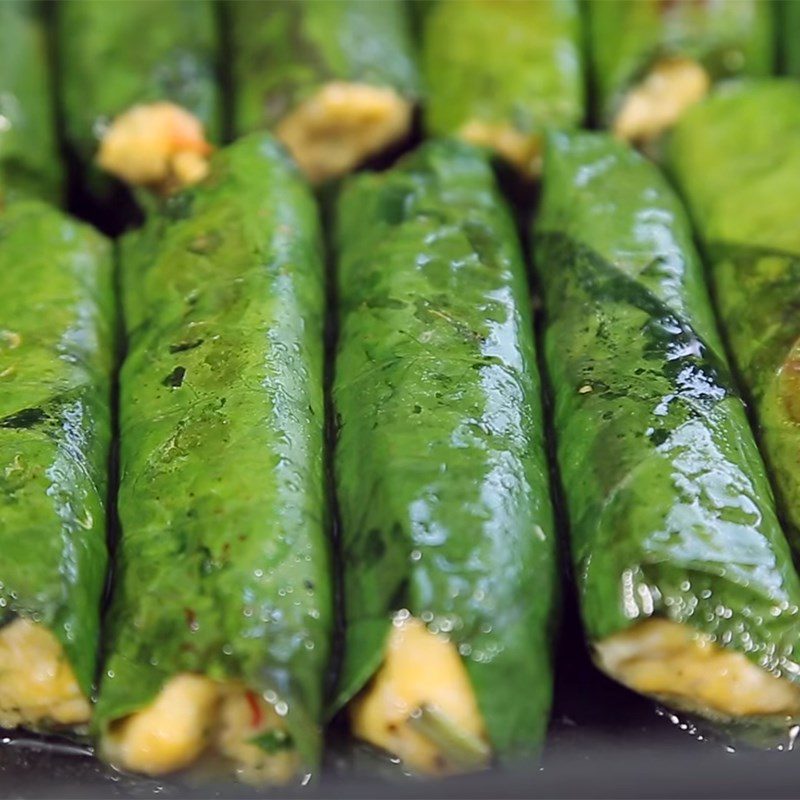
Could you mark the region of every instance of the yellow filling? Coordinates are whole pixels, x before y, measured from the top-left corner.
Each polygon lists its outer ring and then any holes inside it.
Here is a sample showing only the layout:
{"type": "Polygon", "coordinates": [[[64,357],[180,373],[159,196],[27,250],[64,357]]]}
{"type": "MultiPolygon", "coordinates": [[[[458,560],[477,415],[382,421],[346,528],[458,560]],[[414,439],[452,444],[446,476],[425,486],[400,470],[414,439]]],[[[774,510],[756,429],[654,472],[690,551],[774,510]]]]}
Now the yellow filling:
{"type": "Polygon", "coordinates": [[[533,178],[541,174],[542,161],[541,154],[542,142],[539,134],[523,134],[509,124],[505,123],[494,124],[473,120],[462,127],[458,133],[459,137],[475,145],[491,148],[523,174],[533,178]]]}
{"type": "Polygon", "coordinates": [[[730,717],[757,715],[793,714],[800,711],[800,687],[768,673],[747,659],[743,654],[723,648],[704,635],[685,625],[664,619],[652,618],[600,642],[596,648],[599,666],[609,675],[638,692],[670,699],[693,710],[703,710],[730,717]]]}
{"type": "Polygon", "coordinates": [[[676,123],[687,109],[701,100],[708,94],[711,82],[707,71],[694,60],[686,58],[668,58],[657,62],[640,83],[628,92],[614,122],[613,129],[616,137],[639,143],[648,143],[676,123]]]}
{"type": "Polygon", "coordinates": [[[64,655],[62,645],[48,629],[27,619],[19,618],[0,629],[0,727],[12,728],[21,725],[36,727],[41,723],[70,726],[79,725],[89,721],[92,708],[80,688],[70,665],[64,655]]]}
{"type": "Polygon", "coordinates": [[[331,82],[294,110],[278,124],[276,132],[311,181],[318,182],[345,174],[366,159],[406,136],[410,130],[412,115],[412,104],[392,89],[354,83],[331,82]]]}
{"type": "Polygon", "coordinates": [[[471,769],[477,769],[489,765],[490,751],[483,722],[466,670],[454,644],[442,637],[430,632],[420,620],[410,617],[401,622],[396,622],[389,639],[383,664],[369,685],[352,703],[349,710],[354,735],[399,757],[410,769],[429,774],[446,774],[463,771],[464,767],[421,731],[415,722],[420,709],[431,709],[464,737],[471,741],[479,755],[471,769]]]}
{"type": "Polygon", "coordinates": [[[785,411],[788,415],[790,421],[794,423],[800,423],[800,339],[795,342],[791,351],[780,368],[779,375],[779,390],[785,411]]]}
{"type": "Polygon", "coordinates": [[[290,746],[273,748],[269,752],[254,742],[254,738],[270,733],[285,734],[282,718],[263,698],[237,684],[224,684],[200,675],[184,673],[171,678],[148,706],[111,725],[102,742],[102,753],[107,760],[122,769],[157,776],[187,768],[204,755],[216,754],[231,764],[237,777],[254,785],[285,783],[297,773],[299,763],[296,751],[290,746]]]}
{"type": "Polygon", "coordinates": [[[97,161],[101,168],[132,185],[149,187],[162,194],[168,194],[184,187],[198,182],[207,176],[209,170],[208,159],[212,148],[205,139],[202,123],[186,110],[170,102],[158,102],[150,104],[134,106],[114,120],[101,140],[97,161]]]}

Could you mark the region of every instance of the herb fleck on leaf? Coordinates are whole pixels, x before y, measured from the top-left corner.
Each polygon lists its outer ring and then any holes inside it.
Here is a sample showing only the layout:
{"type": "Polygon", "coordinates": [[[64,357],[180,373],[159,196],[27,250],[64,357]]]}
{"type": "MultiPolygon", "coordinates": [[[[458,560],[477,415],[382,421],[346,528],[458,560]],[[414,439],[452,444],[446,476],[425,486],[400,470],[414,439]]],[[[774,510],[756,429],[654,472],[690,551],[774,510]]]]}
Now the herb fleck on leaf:
{"type": "Polygon", "coordinates": [[[178,388],[182,385],[186,372],[185,366],[177,366],[162,380],[162,385],[172,388],[178,388]]]}

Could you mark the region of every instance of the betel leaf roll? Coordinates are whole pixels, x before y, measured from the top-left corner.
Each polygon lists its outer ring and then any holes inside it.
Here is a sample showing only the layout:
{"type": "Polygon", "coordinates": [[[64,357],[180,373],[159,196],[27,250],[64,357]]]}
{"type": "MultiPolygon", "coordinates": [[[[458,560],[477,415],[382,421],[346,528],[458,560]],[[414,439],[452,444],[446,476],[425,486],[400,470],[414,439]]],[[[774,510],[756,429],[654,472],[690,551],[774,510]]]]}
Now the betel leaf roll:
{"type": "Polygon", "coordinates": [[[107,621],[108,654],[96,712],[101,755],[120,767],[157,775],[190,766],[212,753],[227,770],[252,783],[282,782],[318,764],[321,745],[320,715],[332,620],[323,447],[323,271],[320,235],[314,199],[288,156],[268,134],[255,134],[216,153],[206,181],[167,200],[122,245],[122,262],[128,353],[122,367],[120,395],[121,469],[118,506],[121,526],[112,603],[107,621]]]}
{"type": "Polygon", "coordinates": [[[338,206],[336,231],[340,330],[333,391],[337,425],[335,472],[341,523],[346,645],[337,705],[348,704],[353,734],[397,755],[412,770],[436,774],[481,768],[493,758],[505,761],[535,753],[544,737],[552,695],[551,632],[556,620],[558,576],[537,367],[525,270],[514,223],[498,192],[486,155],[474,146],[454,141],[435,141],[425,145],[387,173],[356,175],[346,184],[338,206]]]}
{"type": "Polygon", "coordinates": [[[800,671],[797,630],[800,586],[743,404],[732,385],[687,216],[658,168],[624,144],[604,134],[553,135],[546,148],[540,217],[534,228],[536,267],[544,288],[546,362],[553,391],[557,454],[569,520],[572,557],[584,628],[599,667],[624,684],[669,704],[723,721],[764,719],[778,731],[800,712],[800,671]]]}
{"type": "Polygon", "coordinates": [[[411,127],[413,106],[419,90],[411,42],[406,4],[398,0],[338,0],[332,3],[325,0],[273,0],[256,2],[227,2],[224,6],[229,22],[232,49],[231,80],[234,99],[234,129],[239,134],[265,128],[273,129],[311,180],[317,183],[343,174],[407,136],[411,127]]]}
{"type": "Polygon", "coordinates": [[[800,548],[800,233],[796,218],[800,205],[800,86],[794,81],[773,79],[716,95],[692,111],[675,131],[667,149],[668,163],[690,209],[704,249],[721,323],[737,371],[752,401],[763,451],[771,472],[793,544],[800,548]]]}
{"type": "Polygon", "coordinates": [[[58,61],[66,142],[82,174],[81,178],[89,194],[101,201],[111,196],[111,187],[94,164],[128,182],[158,187],[165,192],[200,179],[206,174],[205,159],[210,149],[204,138],[206,132],[213,142],[219,139],[220,113],[216,76],[217,38],[214,4],[209,0],[159,0],[155,2],[136,0],[63,0],[56,7],[58,61]]]}
{"type": "Polygon", "coordinates": [[[42,16],[42,6],[34,0],[8,0],[0,4],[0,202],[12,199],[18,195],[56,200],[60,199],[62,171],[56,139],[55,112],[49,73],[48,52],[42,16]]]}
{"type": "Polygon", "coordinates": [[[84,727],[88,721],[99,646],[100,606],[106,578],[106,493],[110,427],[110,381],[115,356],[112,283],[112,250],[108,240],[38,200],[17,200],[0,213],[0,595],[0,727],[23,726],[40,729],[84,727]]]}
{"type": "Polygon", "coordinates": [[[591,73],[597,101],[597,114],[600,123],[613,129],[617,136],[640,143],[647,143],[672,126],[689,107],[703,98],[715,82],[733,77],[768,75],[775,67],[773,4],[759,0],[738,0],[715,2],[687,0],[603,0],[587,3],[591,73]]]}
{"type": "Polygon", "coordinates": [[[570,0],[463,0],[459,3],[441,0],[422,17],[422,62],[426,84],[425,127],[434,135],[454,135],[474,143],[490,147],[524,173],[536,174],[540,171],[543,134],[549,128],[574,128],[584,119],[584,97],[580,15],[577,2],[570,0]]]}

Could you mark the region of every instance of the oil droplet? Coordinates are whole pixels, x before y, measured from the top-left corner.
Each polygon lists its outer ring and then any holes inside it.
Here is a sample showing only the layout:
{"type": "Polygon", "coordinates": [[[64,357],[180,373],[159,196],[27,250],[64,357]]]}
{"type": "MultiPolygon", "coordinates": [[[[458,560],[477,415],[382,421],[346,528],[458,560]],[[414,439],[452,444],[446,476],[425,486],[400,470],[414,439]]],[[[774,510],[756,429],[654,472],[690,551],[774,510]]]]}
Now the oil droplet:
{"type": "Polygon", "coordinates": [[[233,654],[233,649],[231,645],[230,644],[226,644],[222,647],[222,651],[225,655],[229,655],[229,656],[233,654]]]}
{"type": "Polygon", "coordinates": [[[400,627],[409,619],[411,615],[409,609],[399,609],[393,616],[392,620],[392,624],[396,627],[400,627]]]}
{"type": "Polygon", "coordinates": [[[410,558],[412,561],[417,562],[421,560],[422,556],[422,555],[421,551],[417,550],[413,550],[410,554],[410,558]]]}
{"type": "Polygon", "coordinates": [[[798,736],[800,733],[800,726],[796,725],[789,728],[788,736],[787,749],[791,751],[794,749],[794,746],[798,736]]]}
{"type": "Polygon", "coordinates": [[[274,709],[277,715],[283,717],[288,713],[288,707],[287,703],[283,701],[279,701],[274,705],[274,709]]]}

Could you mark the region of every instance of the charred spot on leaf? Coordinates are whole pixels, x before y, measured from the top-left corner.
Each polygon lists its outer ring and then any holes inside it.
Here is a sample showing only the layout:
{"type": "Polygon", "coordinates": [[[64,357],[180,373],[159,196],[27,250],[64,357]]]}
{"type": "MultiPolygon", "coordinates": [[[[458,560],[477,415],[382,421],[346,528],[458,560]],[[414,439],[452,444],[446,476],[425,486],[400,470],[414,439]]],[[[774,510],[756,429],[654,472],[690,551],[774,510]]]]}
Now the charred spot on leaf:
{"type": "Polygon", "coordinates": [[[178,388],[182,385],[186,372],[185,366],[176,366],[162,381],[162,385],[171,388],[178,388]]]}
{"type": "Polygon", "coordinates": [[[31,428],[49,418],[46,412],[40,408],[26,408],[0,419],[0,428],[23,429],[31,428]]]}
{"type": "Polygon", "coordinates": [[[196,340],[178,343],[169,346],[169,353],[172,354],[188,351],[200,346],[205,340],[201,338],[196,340]]]}

